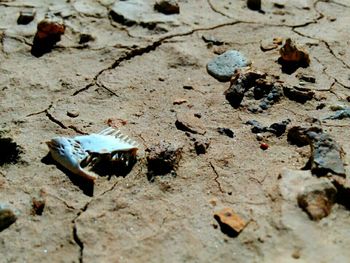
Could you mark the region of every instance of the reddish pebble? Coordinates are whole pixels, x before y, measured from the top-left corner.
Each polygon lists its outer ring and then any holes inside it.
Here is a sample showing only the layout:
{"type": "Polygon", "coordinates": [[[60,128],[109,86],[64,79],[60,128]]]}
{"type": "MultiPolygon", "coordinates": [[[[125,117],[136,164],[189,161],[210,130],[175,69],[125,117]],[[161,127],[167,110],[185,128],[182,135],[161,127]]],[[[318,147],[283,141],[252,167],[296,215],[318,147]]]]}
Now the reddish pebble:
{"type": "Polygon", "coordinates": [[[267,143],[262,143],[261,142],[260,147],[262,150],[267,150],[269,146],[267,143]]]}

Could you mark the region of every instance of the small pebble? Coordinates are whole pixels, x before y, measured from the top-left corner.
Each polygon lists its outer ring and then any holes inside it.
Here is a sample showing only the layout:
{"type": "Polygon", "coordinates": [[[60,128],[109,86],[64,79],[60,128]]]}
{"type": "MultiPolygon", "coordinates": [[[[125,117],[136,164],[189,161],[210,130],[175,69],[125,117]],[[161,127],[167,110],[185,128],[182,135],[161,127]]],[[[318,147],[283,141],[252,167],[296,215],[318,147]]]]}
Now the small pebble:
{"type": "Polygon", "coordinates": [[[234,136],[234,133],[231,129],[227,128],[217,128],[217,130],[220,134],[225,135],[231,138],[235,137],[234,136]]]}
{"type": "Polygon", "coordinates": [[[264,137],[263,136],[262,134],[258,133],[257,135],[256,133],[256,138],[258,141],[262,141],[264,137]]]}
{"type": "Polygon", "coordinates": [[[175,14],[179,14],[180,12],[180,8],[176,0],[159,0],[155,3],[154,7],[155,11],[156,9],[157,11],[167,15],[175,14]]]}
{"type": "Polygon", "coordinates": [[[184,84],[183,89],[189,90],[193,90],[194,89],[193,86],[189,85],[185,85],[184,84]]]}
{"type": "Polygon", "coordinates": [[[261,142],[260,147],[262,150],[267,150],[269,147],[270,146],[266,143],[262,143],[261,142]]]}
{"type": "Polygon", "coordinates": [[[75,118],[79,116],[79,111],[75,110],[68,110],[67,112],[67,116],[72,117],[70,118],[75,118]]]}
{"type": "Polygon", "coordinates": [[[83,33],[83,34],[80,35],[79,45],[80,44],[84,44],[88,42],[93,41],[95,39],[92,35],[83,33]]]}
{"type": "Polygon", "coordinates": [[[17,24],[26,25],[30,23],[34,18],[36,14],[35,10],[27,10],[25,11],[20,11],[20,12],[19,16],[17,20],[17,24]]]}
{"type": "Polygon", "coordinates": [[[316,110],[320,110],[324,108],[325,106],[326,108],[326,104],[325,103],[321,103],[317,105],[316,110]]]}
{"type": "Polygon", "coordinates": [[[261,0],[247,0],[247,7],[252,10],[259,11],[257,10],[261,10],[261,0]]]}
{"type": "Polygon", "coordinates": [[[242,68],[247,66],[251,64],[251,63],[248,59],[247,60],[243,54],[236,50],[229,50],[213,59],[207,64],[207,72],[212,76],[218,80],[223,82],[230,81],[230,80],[234,73],[236,69],[242,68]]]}

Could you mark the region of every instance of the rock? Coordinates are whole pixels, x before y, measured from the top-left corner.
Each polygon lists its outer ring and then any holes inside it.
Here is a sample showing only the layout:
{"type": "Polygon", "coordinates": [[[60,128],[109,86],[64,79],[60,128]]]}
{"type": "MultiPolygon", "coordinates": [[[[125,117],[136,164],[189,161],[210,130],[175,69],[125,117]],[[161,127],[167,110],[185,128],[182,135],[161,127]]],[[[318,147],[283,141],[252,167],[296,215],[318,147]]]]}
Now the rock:
{"type": "Polygon", "coordinates": [[[0,166],[4,165],[5,164],[14,164],[16,163],[20,160],[20,156],[23,152],[22,147],[21,147],[15,142],[14,142],[12,138],[6,137],[4,138],[0,136],[0,166]]]}
{"type": "Polygon", "coordinates": [[[189,138],[194,144],[195,152],[196,150],[197,155],[204,154],[206,153],[206,151],[210,144],[210,140],[202,136],[198,136],[188,132],[186,132],[186,134],[189,138]]]}
{"type": "Polygon", "coordinates": [[[344,152],[340,145],[328,134],[323,132],[321,128],[317,127],[313,127],[305,128],[298,126],[296,126],[291,128],[288,132],[287,138],[290,143],[299,146],[304,146],[309,144],[311,148],[311,151],[309,163],[312,173],[319,176],[323,176],[329,173],[345,177],[345,170],[344,165],[342,160],[344,155],[344,152]]]}
{"type": "Polygon", "coordinates": [[[279,189],[283,199],[290,202],[295,203],[297,202],[300,207],[307,213],[312,220],[319,220],[329,215],[332,207],[336,199],[337,190],[330,180],[327,178],[319,178],[312,175],[310,171],[284,169],[280,174],[279,189]]]}
{"type": "Polygon", "coordinates": [[[281,45],[283,42],[283,38],[281,37],[277,37],[273,38],[273,43],[279,45],[281,45]]]}
{"type": "Polygon", "coordinates": [[[234,136],[234,133],[231,129],[227,128],[217,128],[217,130],[220,134],[225,135],[231,138],[235,137],[234,136]]]}
{"type": "Polygon", "coordinates": [[[269,147],[270,146],[266,143],[262,143],[261,142],[260,147],[262,150],[267,150],[269,147]]]}
{"type": "Polygon", "coordinates": [[[257,141],[261,141],[265,138],[264,137],[261,133],[257,133],[256,136],[257,141]]]}
{"type": "Polygon", "coordinates": [[[285,42],[284,46],[281,47],[280,52],[280,57],[278,61],[282,66],[282,70],[284,73],[291,74],[296,71],[299,67],[303,67],[305,68],[309,66],[310,62],[310,60],[309,55],[307,51],[301,48],[297,47],[297,46],[289,37],[285,42]]]}
{"type": "Polygon", "coordinates": [[[159,0],[155,3],[154,7],[155,11],[156,9],[157,11],[167,15],[175,14],[179,14],[180,13],[180,9],[178,4],[176,0],[159,0]]]}
{"type": "Polygon", "coordinates": [[[81,34],[80,35],[79,44],[84,44],[91,41],[94,41],[95,39],[92,35],[84,33],[83,33],[81,34]]]}
{"type": "Polygon", "coordinates": [[[149,180],[153,180],[155,175],[164,175],[175,171],[181,158],[182,148],[167,142],[163,141],[158,144],[150,147],[145,150],[147,154],[147,158],[148,176],[149,180]]]}
{"type": "Polygon", "coordinates": [[[221,228],[221,231],[231,237],[235,237],[236,236],[245,228],[246,224],[246,223],[240,216],[236,214],[232,208],[223,208],[215,213],[214,216],[221,228]]]}
{"type": "Polygon", "coordinates": [[[70,118],[75,118],[79,116],[80,112],[79,114],[79,111],[75,110],[68,110],[67,112],[67,116],[72,117],[70,118]]]}
{"type": "Polygon", "coordinates": [[[258,11],[261,10],[261,0],[247,0],[247,7],[252,10],[258,11]]]}
{"type": "Polygon", "coordinates": [[[288,99],[301,103],[305,103],[305,102],[313,99],[315,94],[314,92],[308,89],[303,88],[299,87],[294,87],[292,88],[284,86],[283,89],[284,94],[288,99]]]}
{"type": "Polygon", "coordinates": [[[331,183],[329,179],[325,178],[318,178],[316,183],[306,185],[303,189],[301,193],[298,194],[297,198],[299,206],[309,215],[310,219],[317,221],[329,215],[331,211],[333,205],[335,201],[337,190],[333,184],[331,183]]]}
{"type": "Polygon", "coordinates": [[[322,129],[318,127],[311,127],[307,128],[298,126],[293,126],[295,127],[290,128],[287,135],[287,139],[290,144],[299,146],[297,147],[302,147],[307,145],[311,143],[310,142],[309,138],[306,133],[309,131],[313,131],[318,133],[323,131],[322,130],[322,129]]]}
{"type": "Polygon", "coordinates": [[[20,12],[19,16],[17,20],[17,24],[26,25],[33,21],[35,17],[36,13],[37,12],[33,9],[27,9],[29,10],[20,11],[20,12]]]}
{"type": "Polygon", "coordinates": [[[110,117],[112,118],[108,118],[105,122],[108,126],[115,128],[118,128],[126,125],[129,122],[126,120],[114,117],[110,117]]]}
{"type": "Polygon", "coordinates": [[[230,80],[234,73],[236,69],[239,69],[247,66],[251,63],[238,51],[234,50],[229,50],[213,59],[207,64],[207,70],[209,74],[218,80],[221,81],[225,82],[230,80]]]}
{"type": "Polygon", "coordinates": [[[208,139],[199,139],[194,142],[195,152],[196,150],[197,155],[204,154],[206,153],[208,146],[209,148],[210,142],[208,139]]]}
{"type": "Polygon", "coordinates": [[[281,136],[286,130],[287,126],[290,122],[290,120],[288,119],[283,121],[271,124],[270,127],[266,127],[262,125],[262,124],[255,120],[251,120],[246,122],[245,124],[254,126],[251,129],[252,132],[255,133],[271,132],[277,136],[281,136]]]}
{"type": "Polygon", "coordinates": [[[326,107],[326,104],[325,103],[321,103],[316,106],[316,110],[320,110],[326,107]]]}
{"type": "Polygon", "coordinates": [[[205,41],[203,42],[214,45],[219,46],[224,44],[224,42],[219,40],[212,36],[208,35],[202,35],[202,39],[205,41]]]}
{"type": "Polygon", "coordinates": [[[282,92],[282,87],[281,82],[277,81],[277,77],[260,72],[249,68],[246,68],[241,70],[237,70],[231,80],[231,85],[229,89],[224,92],[226,98],[234,108],[238,108],[240,105],[246,93],[252,88],[254,88],[253,92],[253,96],[255,100],[261,100],[259,106],[260,107],[249,106],[249,110],[253,112],[258,112],[270,108],[274,103],[278,102],[283,95],[282,92]]]}
{"type": "Polygon", "coordinates": [[[172,17],[162,14],[156,13],[152,5],[148,1],[140,0],[129,0],[127,1],[116,1],[111,8],[109,14],[112,19],[116,22],[121,24],[127,26],[139,25],[145,28],[152,29],[156,27],[157,23],[165,23],[176,24],[176,20],[172,17]]]}
{"type": "Polygon", "coordinates": [[[302,73],[298,73],[297,76],[300,80],[305,81],[311,83],[316,83],[316,78],[313,76],[302,73]]]}
{"type": "Polygon", "coordinates": [[[310,61],[308,52],[303,49],[298,47],[291,38],[287,38],[284,45],[280,50],[280,54],[282,61],[287,62],[304,64],[309,65],[310,61]]]}
{"type": "Polygon", "coordinates": [[[173,105],[180,105],[187,102],[187,100],[186,99],[178,98],[179,99],[175,99],[173,102],[173,105]]]}
{"type": "Polygon", "coordinates": [[[60,18],[52,16],[47,16],[44,20],[40,21],[37,27],[37,31],[33,41],[33,45],[31,51],[32,55],[39,57],[46,53],[50,52],[55,44],[60,41],[61,37],[65,31],[65,26],[60,18]]]}
{"type": "Polygon", "coordinates": [[[106,9],[102,6],[96,1],[92,0],[78,0],[73,2],[73,6],[76,11],[81,14],[88,15],[86,16],[103,17],[105,13],[105,11],[106,9]]]}
{"type": "Polygon", "coordinates": [[[0,232],[7,228],[17,220],[17,217],[14,211],[5,205],[0,204],[0,232]]]}
{"type": "Polygon", "coordinates": [[[265,74],[261,72],[252,70],[249,68],[245,68],[247,69],[238,69],[234,74],[231,80],[231,83],[229,89],[227,89],[224,93],[225,97],[234,108],[238,108],[240,105],[243,99],[246,92],[256,84],[256,80],[260,78],[265,78],[265,74]]]}
{"type": "Polygon", "coordinates": [[[271,124],[269,128],[268,127],[268,131],[272,132],[274,134],[278,137],[285,133],[287,126],[290,122],[290,119],[286,119],[286,120],[279,122],[271,124]]]}
{"type": "Polygon", "coordinates": [[[193,90],[194,89],[192,85],[183,85],[183,89],[189,90],[193,90]]]}
{"type": "Polygon", "coordinates": [[[336,112],[332,115],[324,119],[336,120],[339,120],[347,118],[350,118],[350,108],[348,108],[346,109],[334,111],[336,112]]]}
{"type": "Polygon", "coordinates": [[[278,48],[278,44],[273,43],[270,38],[265,40],[261,40],[260,43],[260,49],[264,52],[272,50],[278,48]]]}
{"type": "Polygon", "coordinates": [[[46,194],[45,190],[41,189],[38,195],[32,198],[32,214],[35,215],[42,215],[43,211],[45,207],[46,201],[46,194]]]}
{"type": "Polygon", "coordinates": [[[203,135],[206,132],[202,121],[192,113],[188,112],[184,113],[184,112],[180,113],[177,113],[177,119],[175,123],[176,127],[180,130],[193,133],[195,134],[199,134],[203,135]]]}
{"type": "Polygon", "coordinates": [[[245,123],[245,124],[253,126],[251,129],[252,133],[262,133],[267,131],[267,128],[264,126],[259,122],[255,120],[250,120],[245,123]]]}
{"type": "Polygon", "coordinates": [[[337,175],[345,177],[345,170],[343,162],[343,158],[344,152],[340,145],[329,135],[326,133],[319,133],[312,131],[307,131],[306,133],[311,143],[311,155],[310,159],[311,169],[312,173],[321,176],[325,175],[329,172],[337,175]]]}
{"type": "Polygon", "coordinates": [[[336,111],[348,109],[347,108],[345,105],[339,104],[335,104],[328,107],[333,111],[336,111]]]}

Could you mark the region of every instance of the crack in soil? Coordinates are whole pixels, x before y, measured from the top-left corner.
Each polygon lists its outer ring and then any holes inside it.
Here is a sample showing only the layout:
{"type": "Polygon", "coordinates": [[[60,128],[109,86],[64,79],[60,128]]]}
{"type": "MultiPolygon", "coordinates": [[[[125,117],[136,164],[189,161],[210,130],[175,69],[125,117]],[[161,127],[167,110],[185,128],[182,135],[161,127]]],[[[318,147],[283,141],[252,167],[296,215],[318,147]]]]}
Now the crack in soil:
{"type": "Polygon", "coordinates": [[[89,134],[83,131],[82,131],[73,125],[65,126],[61,121],[56,118],[49,112],[53,107],[53,103],[51,103],[46,109],[38,112],[31,113],[25,116],[28,117],[34,116],[36,115],[45,114],[46,117],[51,121],[59,126],[63,129],[70,129],[80,134],[84,135],[89,134]]]}
{"type": "MultiPolygon", "coordinates": [[[[122,62],[130,60],[137,56],[141,56],[156,50],[160,46],[166,41],[173,38],[178,37],[191,35],[196,32],[203,31],[208,31],[216,29],[227,26],[231,26],[239,24],[255,24],[263,26],[284,27],[291,28],[292,31],[300,35],[303,35],[295,29],[299,28],[306,27],[311,24],[315,24],[325,16],[317,10],[316,6],[318,2],[323,1],[321,0],[314,3],[314,9],[318,12],[319,16],[312,21],[306,22],[302,24],[296,25],[274,24],[251,22],[247,21],[235,20],[231,22],[227,22],[206,28],[198,28],[192,29],[184,33],[173,34],[162,37],[148,45],[141,47],[134,48],[120,56],[113,64],[101,70],[94,76],[92,81],[84,87],[75,91],[71,96],[75,96],[82,92],[86,91],[91,87],[96,85],[103,88],[107,90],[114,95],[118,97],[118,95],[100,83],[98,82],[98,78],[106,71],[114,69],[118,67],[122,62]]],[[[130,34],[127,29],[123,28],[122,30],[127,32],[128,36],[130,34]]],[[[116,26],[111,21],[111,25],[116,26]]],[[[311,39],[315,38],[309,37],[311,39]]],[[[207,1],[210,3],[210,0],[207,1]]],[[[116,28],[120,29],[119,27],[116,28]]]]}
{"type": "Polygon", "coordinates": [[[212,4],[211,0],[207,0],[207,2],[209,6],[212,10],[214,12],[223,16],[227,18],[231,18],[230,19],[232,18],[230,17],[224,13],[216,9],[214,5],[212,4]]]}
{"type": "MultiPolygon", "coordinates": [[[[73,226],[72,228],[72,232],[73,238],[75,242],[79,247],[80,249],[79,262],[82,263],[83,263],[84,249],[84,243],[80,237],[79,236],[77,226],[77,219],[85,212],[86,212],[90,204],[90,203],[94,201],[96,197],[95,198],[91,198],[80,210],[72,221],[73,226]]],[[[97,198],[104,196],[107,193],[114,190],[117,185],[119,182],[117,181],[108,189],[103,192],[99,195],[98,194],[97,198]]]]}
{"type": "Polygon", "coordinates": [[[206,28],[196,28],[184,33],[173,34],[171,35],[165,36],[157,40],[146,46],[133,49],[130,51],[125,53],[120,57],[110,66],[99,71],[94,77],[92,81],[84,87],[80,89],[75,91],[72,96],[75,96],[82,92],[87,90],[91,87],[97,85],[99,76],[100,76],[106,71],[114,69],[119,66],[122,62],[130,60],[137,56],[141,56],[155,50],[165,42],[165,41],[176,37],[187,36],[199,31],[207,31],[230,25],[235,25],[241,23],[246,23],[239,21],[234,21],[232,22],[216,25],[212,27],[206,28]]]}
{"type": "Polygon", "coordinates": [[[225,191],[223,191],[223,190],[219,181],[218,182],[219,176],[218,172],[217,172],[215,167],[210,160],[209,163],[212,169],[216,176],[215,176],[214,180],[216,183],[220,192],[223,193],[225,193],[225,191]]]}

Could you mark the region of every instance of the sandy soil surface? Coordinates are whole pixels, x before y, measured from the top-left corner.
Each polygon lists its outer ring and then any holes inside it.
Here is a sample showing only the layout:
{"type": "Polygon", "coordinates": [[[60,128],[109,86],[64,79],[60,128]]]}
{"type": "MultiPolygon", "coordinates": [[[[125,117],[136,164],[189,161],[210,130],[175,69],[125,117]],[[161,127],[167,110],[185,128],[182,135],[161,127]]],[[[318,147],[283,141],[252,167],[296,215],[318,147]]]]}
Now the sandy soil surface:
{"type": "Polygon", "coordinates": [[[154,1],[130,1],[143,4],[131,18],[132,24],[115,17],[116,1],[110,0],[1,0],[0,5],[0,116],[1,133],[0,203],[11,208],[18,220],[0,232],[0,262],[350,262],[350,237],[349,188],[345,179],[342,195],[338,197],[329,215],[319,220],[311,220],[295,199],[288,197],[288,186],[282,174],[298,173],[310,158],[310,146],[298,147],[287,142],[287,132],[278,137],[267,131],[258,137],[270,147],[264,151],[247,121],[256,120],[267,126],[290,118],[287,130],[294,126],[309,126],[318,119],[318,125],[343,148],[346,173],[349,177],[350,147],[349,119],[324,119],[334,113],[329,107],[341,106],[349,107],[350,85],[350,53],[349,48],[350,0],[330,0],[262,1],[262,12],[249,10],[244,1],[212,0],[179,0],[180,14],[165,15],[153,10],[154,1]],[[116,127],[140,144],[137,163],[126,176],[99,176],[94,186],[60,168],[51,160],[45,142],[56,136],[72,136],[97,132],[109,126],[116,127]],[[248,108],[255,100],[244,100],[240,107],[233,108],[223,95],[231,83],[218,81],[207,73],[206,65],[212,59],[229,49],[237,50],[250,60],[254,69],[277,76],[284,85],[305,87],[314,94],[310,101],[299,103],[284,97],[268,109],[253,114],[248,108]],[[162,141],[171,143],[180,149],[182,158],[172,174],[157,176],[151,181],[147,176],[146,149],[162,141]],[[49,11],[63,20],[67,30],[51,51],[37,58],[30,53],[38,24],[49,11]],[[278,38],[291,38],[306,49],[310,57],[310,65],[285,74],[278,62],[280,46],[262,52],[261,46],[278,38]],[[213,214],[223,208],[232,208],[247,224],[241,233],[233,238],[222,230],[213,214]],[[189,136],[174,124],[184,114],[198,116],[189,120],[198,133],[189,136]],[[37,11],[34,20],[26,25],[17,25],[19,12],[28,9],[37,11]],[[197,155],[192,136],[210,143],[206,153],[197,155]],[[218,128],[229,128],[234,134],[233,138],[218,132],[218,128]],[[32,207],[39,202],[45,205],[41,215],[32,207]],[[302,81],[300,75],[314,76],[315,83],[302,81]],[[88,42],[79,44],[82,34],[88,34],[88,42]],[[218,40],[211,44],[204,41],[202,36],[218,40]]]}

